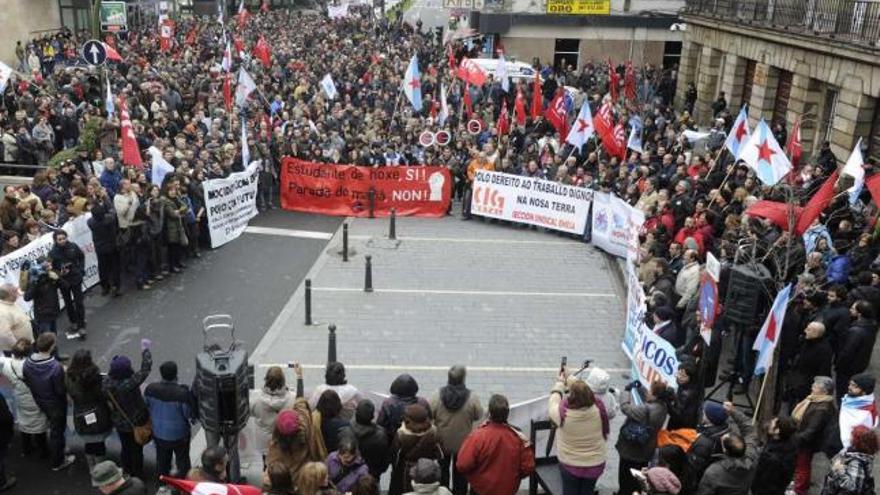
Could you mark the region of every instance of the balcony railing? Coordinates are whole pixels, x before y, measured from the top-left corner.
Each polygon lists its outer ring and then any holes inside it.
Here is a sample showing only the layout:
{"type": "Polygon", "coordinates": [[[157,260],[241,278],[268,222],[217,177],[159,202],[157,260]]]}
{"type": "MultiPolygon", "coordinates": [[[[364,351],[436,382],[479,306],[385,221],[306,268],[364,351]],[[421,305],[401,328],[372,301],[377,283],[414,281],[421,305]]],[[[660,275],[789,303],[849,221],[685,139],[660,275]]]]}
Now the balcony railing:
{"type": "Polygon", "coordinates": [[[880,47],[880,0],[687,0],[683,14],[714,18],[722,22],[742,24],[833,39],[876,49],[880,47]]]}

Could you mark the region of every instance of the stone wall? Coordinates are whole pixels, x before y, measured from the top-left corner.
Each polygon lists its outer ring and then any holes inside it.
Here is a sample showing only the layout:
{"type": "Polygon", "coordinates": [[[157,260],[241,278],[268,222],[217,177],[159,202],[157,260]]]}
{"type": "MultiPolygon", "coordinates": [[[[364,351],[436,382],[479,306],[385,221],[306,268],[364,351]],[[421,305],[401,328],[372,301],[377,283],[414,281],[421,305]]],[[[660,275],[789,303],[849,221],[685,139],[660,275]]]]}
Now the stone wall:
{"type": "Polygon", "coordinates": [[[25,44],[30,39],[37,36],[31,32],[52,29],[57,29],[61,27],[60,14],[57,0],[0,0],[0,60],[16,69],[17,63],[15,52],[16,42],[20,40],[25,44]]]}
{"type": "Polygon", "coordinates": [[[763,117],[769,119],[773,111],[780,71],[792,72],[792,85],[788,108],[785,116],[789,130],[796,120],[806,115],[804,129],[804,149],[808,152],[819,145],[816,138],[817,120],[822,119],[822,98],[826,91],[836,91],[839,96],[831,122],[830,140],[836,156],[846,158],[859,137],[868,137],[880,90],[880,58],[876,52],[825,39],[770,31],[695,17],[686,16],[687,25],[678,84],[677,105],[682,106],[687,83],[693,82],[697,85],[698,99],[695,109],[697,121],[706,124],[711,118],[710,103],[724,90],[733,109],[748,102],[751,124],[763,117]],[[756,63],[749,102],[742,101],[746,63],[750,60],[756,63]]]}

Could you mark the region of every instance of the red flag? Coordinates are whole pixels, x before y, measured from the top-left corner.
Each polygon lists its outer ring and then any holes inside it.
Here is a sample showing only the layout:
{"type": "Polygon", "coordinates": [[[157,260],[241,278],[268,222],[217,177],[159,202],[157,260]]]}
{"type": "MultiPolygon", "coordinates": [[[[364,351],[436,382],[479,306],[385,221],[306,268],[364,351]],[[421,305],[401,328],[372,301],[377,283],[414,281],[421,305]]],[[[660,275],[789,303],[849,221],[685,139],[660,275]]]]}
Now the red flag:
{"type": "Polygon", "coordinates": [[[241,38],[237,37],[234,37],[233,42],[235,49],[235,54],[238,55],[245,51],[244,47],[244,43],[241,38]]]}
{"type": "Polygon", "coordinates": [[[457,77],[467,82],[476,86],[482,86],[487,81],[487,76],[483,69],[477,65],[474,61],[467,58],[463,58],[457,69],[457,77]]]}
{"type": "Polygon", "coordinates": [[[558,132],[560,136],[564,137],[568,135],[568,131],[567,110],[564,95],[564,90],[559,88],[549,106],[544,113],[545,118],[549,121],[558,132]]]}
{"type": "Polygon", "coordinates": [[[837,181],[839,171],[835,170],[823,184],[815,194],[809,199],[796,223],[795,233],[800,236],[809,228],[812,223],[830,203],[834,196],[834,187],[837,181]]]}
{"type": "Polygon", "coordinates": [[[127,108],[125,97],[119,96],[119,107],[121,126],[123,155],[122,155],[124,165],[129,165],[141,168],[143,164],[141,155],[127,108]]]}
{"type": "Polygon", "coordinates": [[[869,191],[875,203],[880,204],[880,174],[875,174],[865,180],[865,186],[869,191]]]}
{"type": "Polygon", "coordinates": [[[105,49],[108,45],[114,48],[116,48],[116,37],[112,34],[106,34],[104,40],[105,49]]]}
{"type": "Polygon", "coordinates": [[[617,152],[615,156],[619,157],[622,162],[626,159],[627,148],[626,143],[626,134],[625,129],[623,123],[618,123],[614,129],[613,138],[614,146],[617,152]]]}
{"type": "Polygon", "coordinates": [[[245,6],[242,0],[237,16],[238,24],[238,29],[243,29],[247,23],[250,14],[245,6]]]}
{"type": "MultiPolygon", "coordinates": [[[[765,200],[761,200],[756,202],[744,212],[750,216],[764,218],[769,220],[781,228],[787,231],[789,227],[788,223],[789,207],[787,203],[765,200]]],[[[803,208],[795,207],[795,217],[802,216],[803,208]]]]}
{"type": "Polygon", "coordinates": [[[518,126],[524,126],[526,122],[526,112],[524,100],[524,96],[521,89],[519,89],[515,100],[514,115],[518,126]]]}
{"type": "Polygon", "coordinates": [[[454,52],[450,43],[447,47],[447,57],[450,71],[455,71],[457,66],[454,52]]]}
{"type": "Polygon", "coordinates": [[[496,125],[499,134],[508,134],[510,130],[510,119],[508,113],[507,102],[504,98],[503,102],[500,115],[496,125]]]}
{"type": "Polygon", "coordinates": [[[253,55],[259,59],[267,69],[271,64],[271,49],[268,43],[262,34],[254,47],[252,51],[253,55]]]}
{"type": "Polygon", "coordinates": [[[166,52],[170,50],[172,45],[174,34],[174,21],[170,19],[164,19],[160,25],[160,51],[166,52]]]}
{"type": "Polygon", "coordinates": [[[261,495],[262,491],[259,488],[247,485],[238,485],[196,481],[177,479],[164,476],[160,476],[161,481],[181,491],[195,495],[261,495]]]}
{"type": "Polygon", "coordinates": [[[233,103],[231,84],[231,75],[228,71],[224,77],[224,83],[223,90],[225,106],[228,112],[232,110],[232,101],[233,103]]]}
{"type": "Polygon", "coordinates": [[[108,60],[121,62],[123,60],[118,51],[108,44],[107,43],[103,43],[105,49],[106,55],[108,60]]]}
{"type": "Polygon", "coordinates": [[[188,32],[185,38],[185,43],[188,45],[194,45],[196,41],[197,37],[197,29],[193,26],[188,32]]]}
{"type": "Polygon", "coordinates": [[[637,97],[636,78],[633,66],[631,60],[626,61],[624,81],[625,98],[630,101],[636,101],[637,97]]]}
{"type": "Polygon", "coordinates": [[[538,118],[542,113],[542,104],[543,100],[542,93],[542,86],[539,73],[536,72],[532,90],[533,92],[532,96],[531,117],[533,120],[538,118]]]}
{"type": "Polygon", "coordinates": [[[612,61],[609,57],[608,61],[609,75],[609,89],[611,96],[612,102],[617,102],[618,98],[619,76],[616,71],[612,61]]]}
{"type": "Polygon", "coordinates": [[[268,0],[262,0],[261,7],[261,12],[266,13],[268,13],[270,9],[269,8],[269,4],[268,0]]]}
{"type": "Polygon", "coordinates": [[[786,145],[786,151],[789,155],[792,166],[793,167],[790,176],[794,176],[798,167],[798,162],[802,154],[800,119],[795,121],[795,122],[786,145]]]}
{"type": "Polygon", "coordinates": [[[605,102],[600,108],[593,120],[594,120],[593,124],[601,139],[606,140],[606,137],[612,129],[613,123],[613,107],[611,102],[605,102]]]}
{"type": "Polygon", "coordinates": [[[470,118],[470,117],[473,112],[473,106],[470,94],[469,84],[466,83],[463,97],[464,111],[466,118],[470,118]]]}

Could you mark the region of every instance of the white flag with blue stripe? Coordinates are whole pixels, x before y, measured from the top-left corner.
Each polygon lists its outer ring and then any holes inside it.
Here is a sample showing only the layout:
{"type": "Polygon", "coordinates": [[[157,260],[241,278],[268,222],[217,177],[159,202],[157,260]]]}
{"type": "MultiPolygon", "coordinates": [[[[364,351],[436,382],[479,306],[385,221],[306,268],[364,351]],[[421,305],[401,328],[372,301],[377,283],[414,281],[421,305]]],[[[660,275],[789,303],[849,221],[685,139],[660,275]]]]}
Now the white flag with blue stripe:
{"type": "Polygon", "coordinates": [[[418,63],[417,56],[413,55],[406,71],[402,85],[403,92],[412,105],[414,109],[418,112],[422,110],[422,101],[420,75],[418,68],[418,63]]]}

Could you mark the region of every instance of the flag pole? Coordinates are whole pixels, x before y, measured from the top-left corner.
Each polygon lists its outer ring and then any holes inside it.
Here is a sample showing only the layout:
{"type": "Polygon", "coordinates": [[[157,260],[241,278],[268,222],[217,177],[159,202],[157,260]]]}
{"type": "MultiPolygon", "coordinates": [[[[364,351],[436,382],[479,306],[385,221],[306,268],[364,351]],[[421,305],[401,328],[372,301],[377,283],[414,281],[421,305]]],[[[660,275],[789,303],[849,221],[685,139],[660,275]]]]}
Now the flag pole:
{"type": "Polygon", "coordinates": [[[390,118],[388,132],[390,132],[393,126],[394,120],[396,115],[399,108],[400,96],[403,91],[403,87],[401,86],[396,97],[394,110],[390,118]]]}
{"type": "MultiPolygon", "coordinates": [[[[764,374],[758,397],[754,409],[752,417],[752,424],[754,425],[756,421],[761,405],[763,398],[767,382],[767,378],[769,374],[769,369],[768,372],[764,374]]],[[[774,364],[775,367],[775,361],[774,364]]]]}

